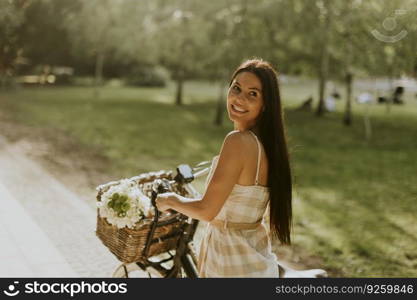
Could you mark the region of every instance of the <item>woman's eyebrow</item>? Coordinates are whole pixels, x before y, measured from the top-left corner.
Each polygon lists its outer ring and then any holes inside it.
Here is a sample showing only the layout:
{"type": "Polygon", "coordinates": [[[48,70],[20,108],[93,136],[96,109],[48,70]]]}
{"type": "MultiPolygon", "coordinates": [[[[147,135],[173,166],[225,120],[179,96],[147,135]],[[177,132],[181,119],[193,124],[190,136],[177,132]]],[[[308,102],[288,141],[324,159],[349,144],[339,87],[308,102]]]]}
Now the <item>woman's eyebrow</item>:
{"type": "MultiPolygon", "coordinates": [[[[248,89],[253,89],[258,91],[261,92],[261,90],[256,87],[252,87],[248,89]]],[[[236,80],[235,79],[235,84],[236,84],[240,86],[240,83],[236,80]]]]}
{"type": "Polygon", "coordinates": [[[261,90],[255,87],[250,88],[248,89],[253,89],[259,91],[257,92],[261,92],[261,90]]]}

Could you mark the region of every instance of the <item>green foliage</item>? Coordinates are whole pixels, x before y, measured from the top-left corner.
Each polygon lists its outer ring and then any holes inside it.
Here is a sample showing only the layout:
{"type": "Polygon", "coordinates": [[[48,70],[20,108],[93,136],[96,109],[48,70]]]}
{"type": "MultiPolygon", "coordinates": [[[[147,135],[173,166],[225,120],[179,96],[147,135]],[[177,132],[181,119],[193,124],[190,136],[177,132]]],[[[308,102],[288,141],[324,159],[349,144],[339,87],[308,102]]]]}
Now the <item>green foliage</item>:
{"type": "Polygon", "coordinates": [[[164,87],[166,84],[166,79],[167,81],[166,75],[163,71],[152,66],[145,66],[141,67],[137,67],[130,72],[125,78],[126,85],[137,86],[160,87],[164,87]]]}
{"type": "MultiPolygon", "coordinates": [[[[413,0],[368,1],[288,0],[284,1],[266,0],[252,1],[240,0],[200,2],[181,0],[170,1],[82,0],[64,1],[38,0],[14,3],[28,3],[21,7],[16,7],[9,1],[2,2],[0,8],[3,40],[10,48],[2,46],[1,49],[12,49],[18,39],[30,64],[69,64],[77,67],[76,73],[93,72],[96,58],[99,53],[104,56],[104,69],[123,69],[130,73],[130,66],[145,64],[157,65],[162,64],[171,71],[172,77],[217,79],[227,77],[230,71],[245,58],[256,56],[272,61],[282,73],[316,76],[322,63],[321,58],[324,47],[329,55],[329,79],[343,79],[347,68],[357,74],[398,76],[402,74],[414,75],[416,60],[416,41],[413,37],[417,26],[413,21],[417,12],[413,0]],[[409,35],[395,43],[384,43],[373,36],[371,31],[376,30],[386,35],[395,35],[397,29],[407,31],[409,35]],[[383,25],[387,18],[395,16],[395,30],[388,32],[383,25]],[[396,16],[396,11],[403,9],[406,13],[396,16]],[[13,20],[7,18],[13,14],[13,20]]],[[[120,76],[118,72],[109,72],[114,76],[120,76]]]]}
{"type": "Polygon", "coordinates": [[[1,86],[8,84],[8,79],[4,78],[13,74],[17,65],[23,61],[20,61],[22,53],[21,54],[22,45],[19,39],[23,18],[23,8],[20,3],[9,1],[1,1],[0,4],[0,75],[1,86]]]}

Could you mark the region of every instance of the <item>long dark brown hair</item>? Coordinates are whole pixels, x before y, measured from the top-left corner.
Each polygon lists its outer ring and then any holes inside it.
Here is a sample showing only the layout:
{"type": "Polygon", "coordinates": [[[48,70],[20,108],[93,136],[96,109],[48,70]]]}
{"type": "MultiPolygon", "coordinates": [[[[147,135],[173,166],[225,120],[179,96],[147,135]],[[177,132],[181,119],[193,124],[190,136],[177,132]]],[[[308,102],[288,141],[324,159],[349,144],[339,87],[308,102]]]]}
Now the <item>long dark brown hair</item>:
{"type": "Polygon", "coordinates": [[[268,185],[270,193],[270,231],[273,237],[277,237],[282,244],[291,244],[292,218],[292,179],[286,135],[284,124],[284,118],[281,103],[277,72],[271,64],[261,59],[252,59],[244,62],[236,69],[232,76],[229,87],[237,75],[242,72],[250,72],[257,76],[261,82],[265,110],[261,114],[257,122],[260,130],[260,139],[264,147],[267,157],[269,165],[268,172],[268,185]]]}

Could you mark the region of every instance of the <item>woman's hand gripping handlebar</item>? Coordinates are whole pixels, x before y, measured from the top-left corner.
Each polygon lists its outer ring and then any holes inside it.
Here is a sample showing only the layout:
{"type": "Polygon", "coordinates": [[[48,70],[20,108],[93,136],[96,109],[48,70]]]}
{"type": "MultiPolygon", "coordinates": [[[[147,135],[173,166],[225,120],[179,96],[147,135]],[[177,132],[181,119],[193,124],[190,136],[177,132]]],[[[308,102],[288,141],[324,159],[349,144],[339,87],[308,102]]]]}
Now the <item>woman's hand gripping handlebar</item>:
{"type": "Polygon", "coordinates": [[[204,161],[199,163],[193,168],[186,164],[182,164],[177,167],[177,173],[173,180],[164,179],[157,179],[153,181],[152,188],[152,195],[151,200],[152,204],[155,208],[156,216],[157,214],[159,218],[159,211],[156,205],[156,197],[166,197],[175,196],[176,194],[172,192],[173,188],[172,189],[173,185],[182,185],[186,189],[188,193],[194,197],[199,197],[200,195],[191,184],[194,179],[202,176],[209,172],[210,168],[206,166],[212,162],[208,161],[204,161]]]}

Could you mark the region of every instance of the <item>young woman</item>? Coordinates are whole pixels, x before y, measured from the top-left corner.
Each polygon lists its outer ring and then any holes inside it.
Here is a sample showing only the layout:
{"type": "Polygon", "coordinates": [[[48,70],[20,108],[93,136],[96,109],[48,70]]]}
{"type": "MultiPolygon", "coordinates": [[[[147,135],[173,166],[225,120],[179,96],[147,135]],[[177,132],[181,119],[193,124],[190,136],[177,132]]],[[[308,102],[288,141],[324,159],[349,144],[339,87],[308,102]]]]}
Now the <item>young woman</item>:
{"type": "Polygon", "coordinates": [[[200,277],[279,277],[276,257],[271,250],[271,232],[282,244],[291,244],[290,236],[292,224],[292,181],[277,75],[271,64],[259,59],[245,61],[232,75],[227,97],[227,110],[229,118],[234,124],[234,129],[225,138],[219,155],[214,157],[211,170],[206,181],[206,189],[202,199],[189,199],[173,193],[161,194],[156,201],[159,210],[164,211],[171,208],[190,217],[208,222],[205,236],[201,244],[198,269],[200,277]],[[269,217],[269,225],[265,226],[264,217],[269,217]]]}

